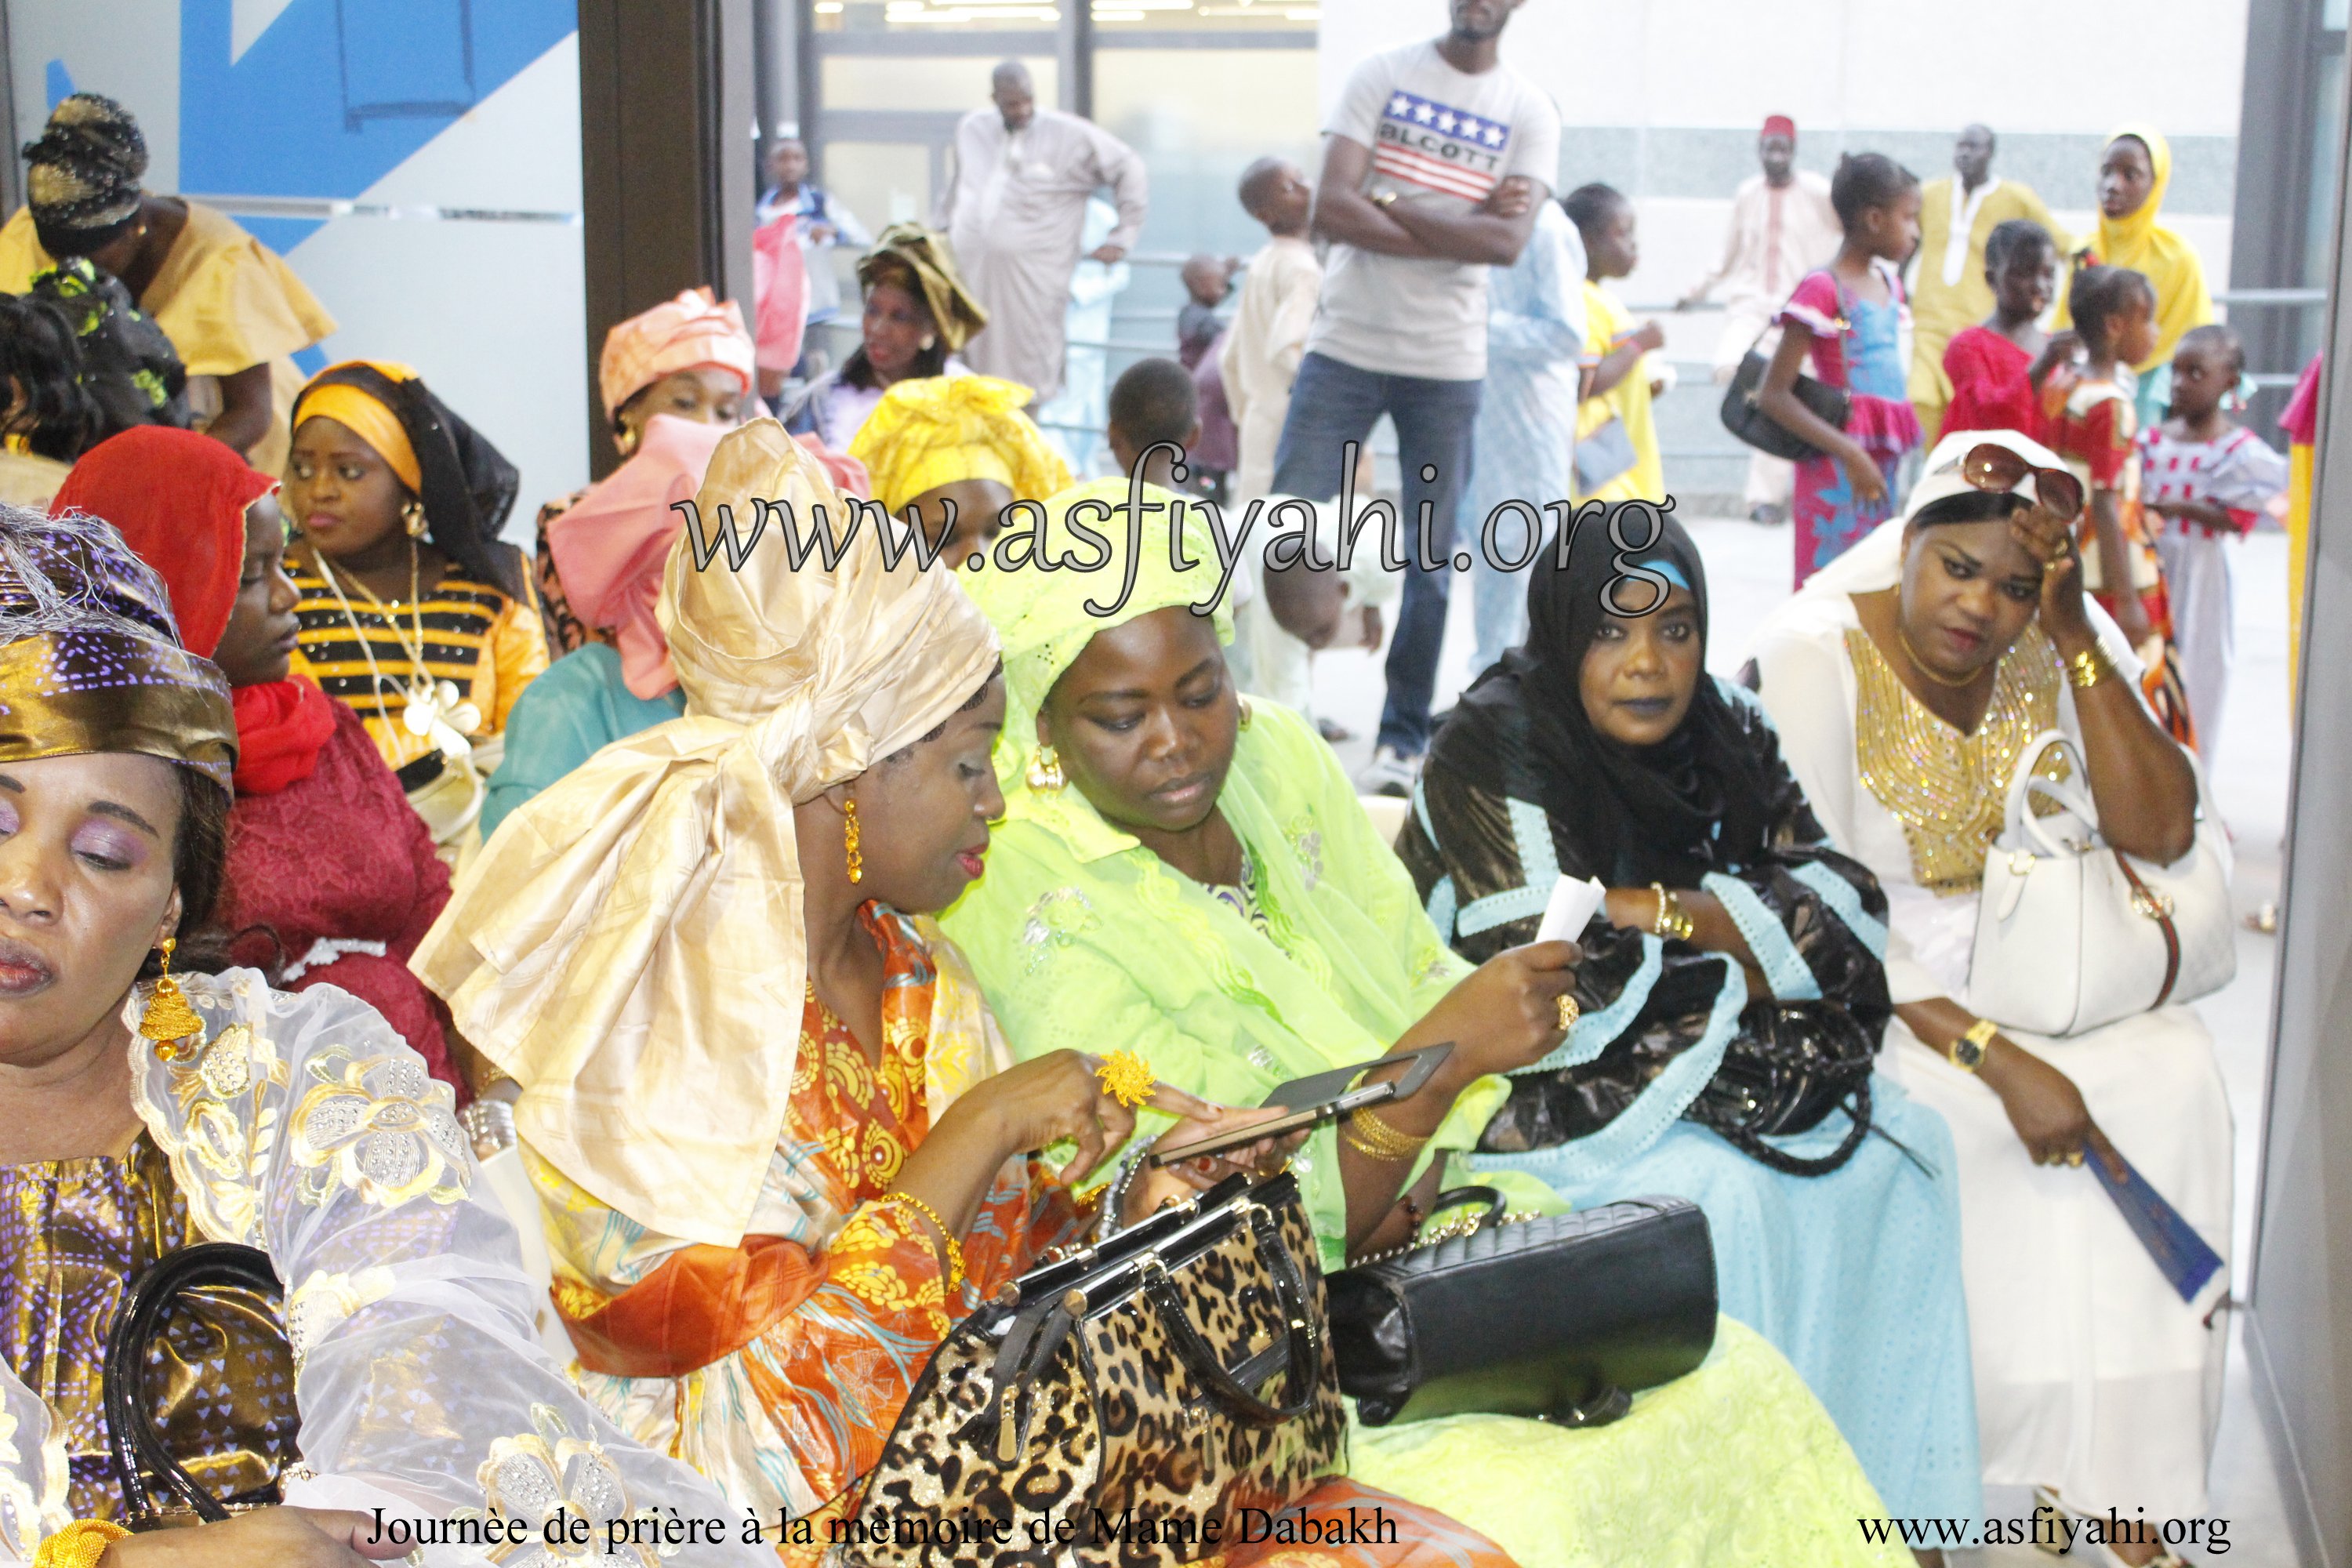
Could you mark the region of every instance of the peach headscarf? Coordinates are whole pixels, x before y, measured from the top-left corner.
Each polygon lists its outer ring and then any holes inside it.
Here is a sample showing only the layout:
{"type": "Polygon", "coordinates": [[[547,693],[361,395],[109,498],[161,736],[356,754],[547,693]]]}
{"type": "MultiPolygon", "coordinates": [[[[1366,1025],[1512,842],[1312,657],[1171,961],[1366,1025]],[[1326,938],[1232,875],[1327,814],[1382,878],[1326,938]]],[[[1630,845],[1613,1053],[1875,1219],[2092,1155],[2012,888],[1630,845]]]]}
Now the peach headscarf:
{"type": "Polygon", "coordinates": [[[637,393],[671,374],[709,365],[735,374],[747,393],[753,384],[755,351],[740,309],[734,301],[717,302],[709,288],[695,288],[615,325],[607,334],[599,363],[599,391],[608,418],[637,393]]]}
{"type": "MultiPolygon", "coordinates": [[[[688,705],[687,715],[617,742],[512,814],[472,866],[411,963],[469,1040],[522,1085],[516,1122],[534,1151],[592,1195],[650,1228],[691,1241],[733,1247],[744,1234],[786,1121],[807,969],[794,808],[921,737],[980,689],[998,663],[996,637],[951,574],[884,563],[875,529],[857,530],[837,568],[791,560],[780,521],[771,521],[735,568],[722,548],[698,567],[688,534],[670,552],[657,616],[688,705]]],[[[712,454],[697,504],[708,531],[723,503],[747,532],[754,498],[790,504],[804,534],[813,502],[844,513],[816,459],[768,418],[728,433],[712,454]]]]}

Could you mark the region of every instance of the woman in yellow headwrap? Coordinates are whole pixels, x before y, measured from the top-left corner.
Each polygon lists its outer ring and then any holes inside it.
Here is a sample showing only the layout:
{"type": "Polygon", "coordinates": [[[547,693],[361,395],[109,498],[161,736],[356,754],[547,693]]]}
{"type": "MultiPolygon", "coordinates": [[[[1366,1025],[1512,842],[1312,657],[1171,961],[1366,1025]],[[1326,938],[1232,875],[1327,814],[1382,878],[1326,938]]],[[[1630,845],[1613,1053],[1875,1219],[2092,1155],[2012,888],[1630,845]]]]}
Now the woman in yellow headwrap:
{"type": "MultiPolygon", "coordinates": [[[[2139,376],[2138,412],[2141,426],[2161,418],[2168,395],[2170,362],[2179,337],[2190,329],[2215,320],[2200,257],[2190,242],[2158,219],[2173,166],[2168,142],[2152,125],[2134,121],[2112,134],[2101,156],[2098,187],[2100,213],[2095,237],[2074,254],[2075,268],[2100,264],[2134,269],[2147,278],[2156,293],[2157,343],[2148,356],[2133,367],[2139,376]]],[[[2072,324],[2063,289],[2057,320],[2061,325],[2072,324]]]]}
{"type": "Polygon", "coordinates": [[[479,776],[494,767],[508,714],[523,689],[548,664],[548,651],[521,552],[498,537],[517,489],[518,473],[486,439],[434,396],[407,365],[358,361],[331,366],[310,380],[294,404],[294,442],[282,497],[299,531],[288,561],[299,598],[293,668],[354,709],[444,848],[462,843],[480,805],[479,776]]]}
{"type": "Polygon", "coordinates": [[[945,237],[910,221],[887,226],[856,269],[865,295],[860,344],[838,369],[817,379],[781,412],[787,428],[795,434],[814,434],[831,450],[845,451],[888,388],[899,381],[970,374],[957,354],[988,323],[988,314],[964,286],[945,237]]]}
{"type": "Polygon", "coordinates": [[[958,565],[972,548],[985,549],[997,531],[1001,510],[1017,500],[1043,502],[1071,484],[1073,476],[1023,409],[1033,395],[1025,386],[992,377],[967,375],[900,381],[885,393],[848,448],[871,474],[874,499],[900,518],[914,508],[931,547],[958,565]]]}

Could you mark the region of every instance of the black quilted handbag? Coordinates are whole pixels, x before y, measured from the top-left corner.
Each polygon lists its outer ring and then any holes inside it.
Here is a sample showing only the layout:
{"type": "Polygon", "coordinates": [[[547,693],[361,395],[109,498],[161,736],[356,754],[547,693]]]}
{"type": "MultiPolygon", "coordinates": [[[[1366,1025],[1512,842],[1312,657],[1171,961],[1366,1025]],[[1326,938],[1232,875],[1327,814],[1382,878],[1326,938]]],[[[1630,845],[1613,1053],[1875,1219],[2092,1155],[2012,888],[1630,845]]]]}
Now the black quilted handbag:
{"type": "Polygon", "coordinates": [[[950,1331],[916,1382],[880,1458],[861,1481],[859,1509],[840,1559],[849,1568],[1116,1568],[1196,1560],[1235,1540],[1242,1509],[1277,1512],[1344,1468],[1344,1410],[1331,1363],[1316,1245],[1295,1177],[1286,1173],[1254,1184],[1243,1174],[1024,1275],[950,1331]]]}
{"type": "Polygon", "coordinates": [[[107,1342],[103,1371],[103,1392],[112,1466],[126,1504],[123,1523],[134,1531],[225,1521],[236,1513],[280,1502],[279,1482],[226,1499],[215,1499],[173,1455],[156,1422],[147,1394],[149,1353],[173,1312],[194,1291],[233,1289],[272,1302],[282,1302],[283,1289],[266,1253],[245,1245],[207,1242],[168,1252],[140,1273],[126,1293],[107,1342]],[[152,1498],[159,1489],[174,1501],[159,1508],[152,1498]]]}
{"type": "Polygon", "coordinates": [[[1327,1281],[1340,1388],[1357,1399],[1360,1420],[1374,1426],[1467,1413],[1507,1414],[1574,1426],[1601,1426],[1626,1414],[1633,1394],[1696,1370],[1712,1349],[1718,1310],[1714,1255],[1706,1216],[1694,1204],[1670,1197],[1642,1197],[1558,1215],[1508,1215],[1496,1188],[1456,1188],[1438,1196],[1435,1209],[1483,1203],[1485,1214],[1431,1225],[1416,1244],[1370,1257],[1327,1281]]]}

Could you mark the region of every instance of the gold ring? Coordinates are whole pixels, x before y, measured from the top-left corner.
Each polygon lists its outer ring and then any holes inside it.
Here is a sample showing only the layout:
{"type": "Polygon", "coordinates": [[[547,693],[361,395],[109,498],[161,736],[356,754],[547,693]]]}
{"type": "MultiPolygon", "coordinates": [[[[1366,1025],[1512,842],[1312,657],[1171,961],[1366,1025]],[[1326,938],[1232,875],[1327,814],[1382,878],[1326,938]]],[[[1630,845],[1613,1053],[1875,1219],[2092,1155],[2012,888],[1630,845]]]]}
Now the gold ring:
{"type": "Polygon", "coordinates": [[[2084,1163],[2084,1154],[2082,1150],[2076,1149],[2069,1153],[2066,1158],[2066,1163],[2071,1167],[2081,1167],[2084,1163]]]}
{"type": "Polygon", "coordinates": [[[1157,1087],[1156,1074],[1145,1060],[1134,1053],[1123,1049],[1113,1053],[1097,1068],[1096,1075],[1105,1093],[1125,1108],[1132,1110],[1149,1101],[1157,1087]]]}
{"type": "Polygon", "coordinates": [[[1563,992],[1557,999],[1558,1027],[1563,1034],[1570,1030],[1580,1016],[1580,1007],[1573,995],[1563,992]]]}

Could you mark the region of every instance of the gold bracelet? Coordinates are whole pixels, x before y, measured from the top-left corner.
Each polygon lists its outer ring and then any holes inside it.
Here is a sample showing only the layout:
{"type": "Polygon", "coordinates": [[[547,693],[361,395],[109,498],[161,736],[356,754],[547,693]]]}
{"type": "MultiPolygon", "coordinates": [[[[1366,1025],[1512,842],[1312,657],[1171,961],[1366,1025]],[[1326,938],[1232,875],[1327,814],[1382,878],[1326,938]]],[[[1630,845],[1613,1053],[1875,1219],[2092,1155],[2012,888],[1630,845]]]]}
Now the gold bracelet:
{"type": "Polygon", "coordinates": [[[1652,926],[1653,934],[1664,938],[1687,942],[1696,931],[1696,923],[1682,907],[1677,894],[1659,882],[1653,882],[1650,887],[1659,902],[1652,926]]]}
{"type": "Polygon", "coordinates": [[[886,1194],[884,1202],[897,1204],[911,1209],[930,1222],[938,1230],[945,1249],[949,1276],[947,1286],[951,1289],[960,1286],[966,1276],[962,1250],[953,1233],[934,1208],[922,1200],[901,1190],[895,1190],[886,1194]]]}
{"type": "Polygon", "coordinates": [[[2069,661],[2066,670],[2067,680],[2076,690],[2086,690],[2096,685],[2110,670],[2101,650],[2095,647],[2077,654],[2069,661]]]}
{"type": "Polygon", "coordinates": [[[75,1521],[42,1542],[33,1559],[34,1568],[95,1568],[110,1544],[131,1533],[120,1524],[96,1520],[75,1521]]]}
{"type": "Polygon", "coordinates": [[[1377,1116],[1370,1107],[1360,1107],[1352,1111],[1341,1130],[1346,1143],[1369,1158],[1389,1163],[1412,1159],[1427,1141],[1427,1137],[1405,1134],[1377,1116]]]}

